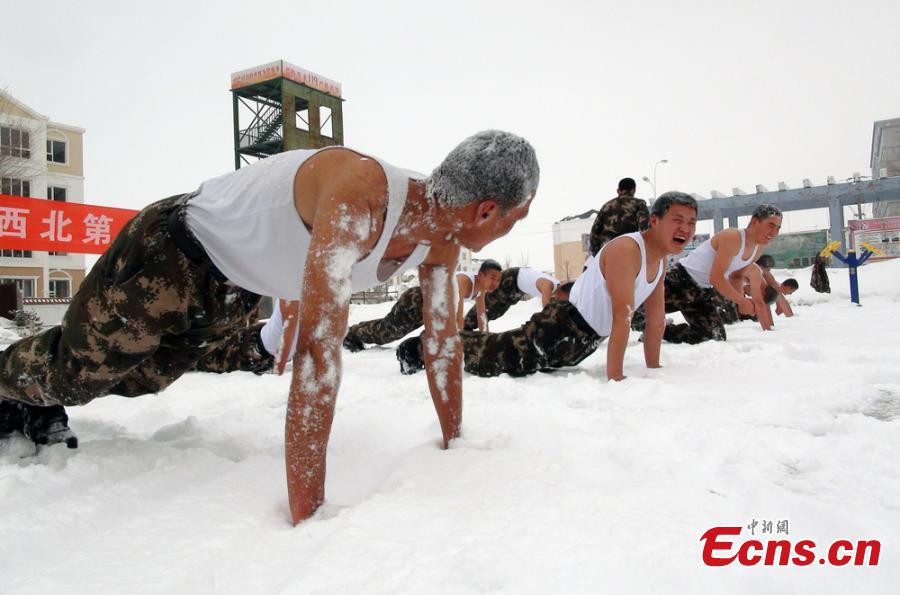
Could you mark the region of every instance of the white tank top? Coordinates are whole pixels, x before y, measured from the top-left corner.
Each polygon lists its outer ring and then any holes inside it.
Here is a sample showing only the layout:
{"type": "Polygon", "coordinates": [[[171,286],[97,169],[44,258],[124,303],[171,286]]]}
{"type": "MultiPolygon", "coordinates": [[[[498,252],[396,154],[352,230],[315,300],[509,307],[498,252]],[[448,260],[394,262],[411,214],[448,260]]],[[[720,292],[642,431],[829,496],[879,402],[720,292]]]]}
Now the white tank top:
{"type": "MultiPolygon", "coordinates": [[[[294,181],[299,168],[317,150],[293,150],[275,155],[203,183],[186,207],[186,223],[216,266],[231,282],[254,293],[292,300],[300,299],[310,234],[296,210],[293,193],[294,181]]],[[[376,158],[359,153],[361,159],[374,159],[382,168],[387,179],[388,201],[382,235],[369,255],[354,265],[351,280],[353,292],[370,288],[386,281],[378,277],[378,268],[405,204],[409,178],[424,178],[424,176],[392,166],[376,158]]],[[[427,254],[428,247],[420,245],[389,277],[420,264],[427,254]]],[[[322,150],[330,150],[341,147],[330,147],[322,150]]]]}
{"type": "Polygon", "coordinates": [[[600,268],[600,256],[606,248],[622,238],[629,238],[639,245],[641,256],[641,268],[634,282],[634,307],[635,311],[649,297],[665,274],[665,260],[660,258],[657,276],[652,282],[647,282],[647,267],[645,246],[640,231],[622,235],[604,245],[599,252],[588,261],[586,270],[576,280],[570,293],[569,300],[577,309],[588,324],[602,337],[608,337],[611,331],[612,317],[612,305],[606,281],[600,268]]]}
{"type": "MultiPolygon", "coordinates": [[[[711,287],[709,276],[716,253],[711,244],[712,237],[699,246],[687,256],[678,261],[700,287],[711,287]]],[[[729,263],[724,275],[726,279],[735,271],[745,267],[755,261],[759,246],[755,246],[748,259],[742,258],[746,242],[745,229],[740,229],[741,244],[739,250],[729,263]]]]}
{"type": "Polygon", "coordinates": [[[466,302],[474,301],[475,295],[476,295],[475,282],[476,273],[470,272],[458,272],[457,275],[462,276],[468,277],[471,283],[471,291],[469,295],[463,297],[464,304],[466,302]]]}
{"type": "MultiPolygon", "coordinates": [[[[271,315],[267,322],[260,330],[260,338],[266,351],[271,355],[276,356],[278,353],[279,344],[284,333],[283,320],[281,313],[279,299],[273,300],[273,310],[271,315]]],[[[296,338],[296,333],[292,340],[290,356],[292,358],[295,352],[296,338]]]]}
{"type": "Polygon", "coordinates": [[[517,285],[520,291],[534,297],[541,297],[541,293],[536,284],[539,279],[548,279],[552,284],[552,291],[556,289],[560,284],[559,280],[553,276],[533,268],[527,267],[521,267],[518,272],[517,285]]]}

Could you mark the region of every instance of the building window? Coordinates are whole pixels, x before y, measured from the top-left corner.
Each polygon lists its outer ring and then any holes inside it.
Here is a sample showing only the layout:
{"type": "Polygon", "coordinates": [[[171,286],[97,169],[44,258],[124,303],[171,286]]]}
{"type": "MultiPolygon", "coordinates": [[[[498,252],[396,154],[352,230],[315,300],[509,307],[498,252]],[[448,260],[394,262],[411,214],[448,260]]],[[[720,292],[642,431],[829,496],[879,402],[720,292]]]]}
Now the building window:
{"type": "Polygon", "coordinates": [[[32,278],[0,278],[3,283],[14,283],[24,298],[31,298],[36,297],[35,289],[36,287],[36,279],[32,278]]]}
{"type": "Polygon", "coordinates": [[[581,243],[582,251],[590,255],[590,234],[581,234],[581,243]]]}
{"type": "Polygon", "coordinates": [[[320,135],[325,137],[332,138],[333,136],[332,109],[321,105],[319,108],[320,130],[320,135]]]}
{"type": "MultiPolygon", "coordinates": [[[[63,187],[48,187],[47,194],[48,200],[62,202],[66,202],[67,198],[67,189],[63,187]]],[[[50,251],[48,255],[55,256],[66,256],[67,252],[58,252],[50,251]]]]}
{"type": "Polygon", "coordinates": [[[810,265],[810,259],[807,257],[803,257],[801,260],[802,266],[805,267],[810,265]]]}
{"type": "Polygon", "coordinates": [[[49,282],[49,297],[54,298],[67,298],[71,297],[71,282],[67,279],[51,279],[49,282]]]}
{"type": "Polygon", "coordinates": [[[62,187],[48,187],[47,196],[48,200],[63,202],[66,202],[67,198],[67,192],[66,188],[62,187]]]}
{"type": "Polygon", "coordinates": [[[13,178],[8,178],[4,177],[0,179],[0,194],[12,195],[26,197],[30,197],[30,181],[13,178]]]}
{"type": "Polygon", "coordinates": [[[22,130],[15,128],[0,126],[0,156],[8,156],[30,159],[30,135],[28,131],[22,130]]]}
{"type": "Polygon", "coordinates": [[[47,162],[66,164],[66,141],[53,140],[47,139],[47,162]]]}
{"type": "Polygon", "coordinates": [[[32,251],[28,250],[22,250],[4,249],[0,251],[0,256],[4,257],[25,258],[32,258],[32,251]]]}

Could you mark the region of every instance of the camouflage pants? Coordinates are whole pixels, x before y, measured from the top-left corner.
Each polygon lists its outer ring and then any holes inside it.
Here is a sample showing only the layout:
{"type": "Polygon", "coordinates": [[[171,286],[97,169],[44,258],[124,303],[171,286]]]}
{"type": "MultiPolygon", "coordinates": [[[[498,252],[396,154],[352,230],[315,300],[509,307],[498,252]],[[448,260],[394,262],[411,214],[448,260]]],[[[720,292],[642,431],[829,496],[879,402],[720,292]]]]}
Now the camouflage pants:
{"type": "Polygon", "coordinates": [[[242,332],[249,332],[260,297],[225,281],[184,225],[182,208],[190,195],[178,195],[147,206],[128,223],[86,277],[59,326],[14,343],[0,355],[0,397],[36,405],[80,405],[112,392],[129,397],[158,392],[242,332]]]}
{"type": "MultiPolygon", "coordinates": [[[[498,288],[494,291],[485,294],[485,311],[488,320],[496,320],[506,313],[511,306],[530,297],[518,288],[518,278],[519,268],[509,268],[502,272],[498,288]]],[[[465,315],[464,330],[478,330],[476,306],[472,306],[465,315]]]]}
{"type": "MultiPolygon", "coordinates": [[[[235,371],[248,371],[259,375],[271,370],[274,365],[274,356],[267,351],[261,341],[260,332],[265,323],[257,322],[249,326],[240,329],[218,347],[195,363],[194,371],[215,373],[227,373],[235,371]]],[[[254,314],[253,319],[258,317],[254,314]]]]}
{"type": "Polygon", "coordinates": [[[365,343],[382,345],[400,339],[424,324],[423,300],[421,287],[413,287],[401,294],[391,310],[384,318],[357,323],[349,328],[346,336],[349,340],[365,343]]]}
{"type": "MultiPolygon", "coordinates": [[[[471,374],[484,377],[491,377],[506,373],[512,376],[525,376],[541,370],[576,365],[594,352],[605,338],[597,335],[568,300],[550,304],[519,328],[500,333],[489,333],[477,331],[464,331],[460,332],[464,355],[464,370],[471,374]]],[[[421,349],[421,336],[404,340],[405,348],[417,350],[420,362],[424,362],[421,349]]]]}
{"type": "Polygon", "coordinates": [[[712,339],[727,340],[720,305],[724,298],[713,288],[701,288],[680,264],[667,271],[665,279],[665,313],[680,311],[686,320],[686,324],[666,325],[664,339],[669,342],[695,344],[712,339]]]}
{"type": "MultiPolygon", "coordinates": [[[[716,297],[718,301],[717,306],[719,309],[722,320],[724,324],[733,324],[745,319],[740,313],[737,305],[720,294],[716,293],[716,297]]],[[[753,319],[755,317],[749,317],[749,319],[753,319]]]]}

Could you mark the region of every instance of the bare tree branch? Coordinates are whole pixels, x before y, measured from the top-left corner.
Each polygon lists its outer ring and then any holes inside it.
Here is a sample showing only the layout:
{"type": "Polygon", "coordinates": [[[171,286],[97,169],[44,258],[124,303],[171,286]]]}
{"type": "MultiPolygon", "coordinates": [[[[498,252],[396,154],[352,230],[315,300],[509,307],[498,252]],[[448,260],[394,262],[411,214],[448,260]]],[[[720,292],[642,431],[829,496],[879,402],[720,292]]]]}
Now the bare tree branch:
{"type": "Polygon", "coordinates": [[[0,135],[0,176],[3,180],[0,193],[32,195],[31,183],[38,170],[36,163],[44,148],[37,146],[37,128],[31,121],[18,115],[15,103],[10,94],[5,90],[0,90],[0,127],[3,131],[0,135]],[[23,191],[23,183],[27,183],[27,191],[23,191]]]}

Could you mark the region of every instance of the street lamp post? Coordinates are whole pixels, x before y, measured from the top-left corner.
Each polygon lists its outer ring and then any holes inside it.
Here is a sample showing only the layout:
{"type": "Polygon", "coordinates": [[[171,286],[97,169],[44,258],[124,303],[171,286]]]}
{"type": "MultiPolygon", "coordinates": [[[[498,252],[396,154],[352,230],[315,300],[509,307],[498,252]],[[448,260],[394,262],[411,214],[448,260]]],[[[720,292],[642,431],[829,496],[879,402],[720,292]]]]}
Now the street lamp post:
{"type": "Polygon", "coordinates": [[[653,198],[655,201],[656,195],[656,190],[655,185],[651,179],[646,176],[642,176],[642,180],[648,183],[652,186],[653,192],[653,198]]]}
{"type": "Polygon", "coordinates": [[[656,171],[659,164],[663,164],[668,163],[668,159],[663,159],[658,161],[654,164],[653,171],[653,177],[652,181],[647,177],[645,176],[641,179],[651,184],[653,191],[653,196],[654,202],[657,198],[656,183],[656,171]]]}

